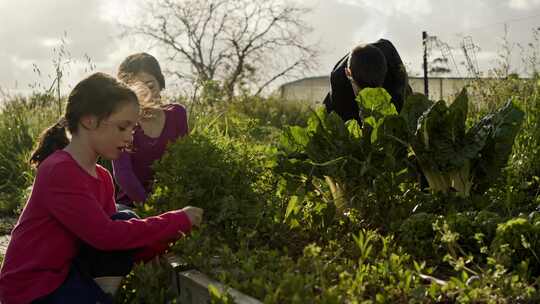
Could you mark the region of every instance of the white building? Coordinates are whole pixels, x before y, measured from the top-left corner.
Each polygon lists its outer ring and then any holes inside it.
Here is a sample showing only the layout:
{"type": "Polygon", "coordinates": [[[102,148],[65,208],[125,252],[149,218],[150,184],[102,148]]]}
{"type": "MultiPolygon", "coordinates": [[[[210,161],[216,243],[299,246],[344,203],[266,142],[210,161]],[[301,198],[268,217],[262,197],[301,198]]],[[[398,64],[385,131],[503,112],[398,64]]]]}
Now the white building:
{"type": "MultiPolygon", "coordinates": [[[[318,77],[310,77],[286,83],[280,86],[278,90],[278,94],[282,99],[290,101],[299,101],[308,102],[312,104],[322,103],[326,95],[330,89],[330,83],[329,76],[322,76],[318,77]]],[[[452,100],[455,95],[461,91],[461,89],[475,79],[473,78],[451,78],[431,77],[428,82],[430,99],[435,100],[452,100]]],[[[409,77],[409,82],[414,92],[424,93],[424,79],[421,77],[409,77]]]]}

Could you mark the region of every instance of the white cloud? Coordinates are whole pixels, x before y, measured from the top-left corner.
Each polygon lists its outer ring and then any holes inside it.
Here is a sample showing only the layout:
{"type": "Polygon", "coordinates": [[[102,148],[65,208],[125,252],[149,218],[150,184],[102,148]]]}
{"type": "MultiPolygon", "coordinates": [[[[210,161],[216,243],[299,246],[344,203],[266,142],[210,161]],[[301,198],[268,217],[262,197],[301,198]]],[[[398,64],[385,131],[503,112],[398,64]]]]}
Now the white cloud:
{"type": "Polygon", "coordinates": [[[136,22],[136,17],[139,6],[141,4],[141,0],[133,0],[129,1],[119,0],[100,0],[99,9],[100,15],[103,19],[113,23],[116,23],[120,21],[125,24],[126,23],[131,23],[136,22]]]}
{"type": "MultiPolygon", "coordinates": [[[[387,28],[386,26],[388,19],[387,17],[381,17],[380,18],[367,20],[365,24],[361,27],[355,30],[353,38],[354,38],[354,45],[362,43],[370,43],[375,41],[383,37],[387,37],[387,28]]],[[[350,49],[354,46],[351,44],[350,49]]]]}
{"type": "Polygon", "coordinates": [[[10,60],[12,63],[14,65],[20,68],[25,69],[32,69],[33,65],[33,61],[28,59],[23,59],[16,56],[11,56],[10,60]]]}
{"type": "Polygon", "coordinates": [[[45,39],[41,39],[41,45],[42,45],[49,48],[57,47],[61,45],[63,43],[68,46],[71,42],[71,40],[67,39],[62,40],[61,38],[43,38],[45,39]]]}
{"type": "Polygon", "coordinates": [[[405,15],[413,17],[420,15],[426,15],[432,13],[433,9],[430,0],[410,0],[406,1],[400,0],[388,0],[384,1],[378,0],[338,0],[337,2],[355,6],[361,8],[370,9],[374,9],[377,11],[371,16],[376,19],[381,15],[405,15]]]}
{"type": "Polygon", "coordinates": [[[32,84],[37,81],[45,83],[51,82],[48,76],[54,74],[53,59],[57,58],[59,46],[63,45],[66,52],[62,60],[71,62],[66,68],[66,84],[75,83],[87,74],[80,66],[88,66],[84,59],[85,55],[89,56],[99,69],[107,61],[108,55],[116,49],[118,43],[115,24],[103,17],[99,1],[65,0],[48,1],[32,0],[19,0],[17,1],[1,1],[0,18],[2,25],[0,29],[0,40],[9,43],[3,43],[0,52],[0,62],[4,63],[0,71],[0,87],[7,88],[13,88],[16,80],[19,88],[26,88],[28,84],[32,84]],[[39,78],[33,69],[34,64],[38,66],[42,72],[39,78]]]}
{"type": "Polygon", "coordinates": [[[509,7],[513,9],[520,10],[528,10],[535,6],[539,5],[540,4],[540,0],[510,0],[508,4],[509,7]]]}
{"type": "MultiPolygon", "coordinates": [[[[310,36],[311,41],[317,41],[319,49],[322,53],[319,66],[314,75],[327,74],[338,59],[356,43],[374,41],[382,37],[390,39],[398,50],[404,62],[409,64],[411,71],[420,71],[422,52],[420,35],[424,29],[431,35],[435,35],[455,48],[453,52],[458,65],[463,60],[460,42],[464,36],[470,35],[481,48],[477,55],[481,69],[490,67],[499,49],[505,21],[509,21],[509,38],[512,43],[526,43],[532,41],[531,29],[538,27],[538,18],[529,18],[540,11],[540,0],[479,0],[475,1],[457,0],[452,1],[406,0],[294,0],[315,8],[307,21],[315,30],[310,36]]],[[[26,88],[28,83],[33,83],[37,78],[32,69],[35,63],[42,69],[42,83],[50,83],[47,74],[53,73],[53,49],[59,46],[66,30],[67,37],[66,47],[74,60],[70,67],[71,71],[65,81],[74,84],[88,73],[88,64],[84,59],[85,53],[91,58],[97,70],[114,74],[121,60],[131,53],[149,51],[162,61],[163,56],[158,51],[149,49],[149,42],[118,38],[117,22],[137,21],[135,12],[140,0],[125,1],[121,0],[20,0],[14,1],[0,0],[0,42],[0,88],[13,88],[16,82],[19,88],[26,88]]],[[[519,58],[512,63],[519,64],[519,58]]]]}

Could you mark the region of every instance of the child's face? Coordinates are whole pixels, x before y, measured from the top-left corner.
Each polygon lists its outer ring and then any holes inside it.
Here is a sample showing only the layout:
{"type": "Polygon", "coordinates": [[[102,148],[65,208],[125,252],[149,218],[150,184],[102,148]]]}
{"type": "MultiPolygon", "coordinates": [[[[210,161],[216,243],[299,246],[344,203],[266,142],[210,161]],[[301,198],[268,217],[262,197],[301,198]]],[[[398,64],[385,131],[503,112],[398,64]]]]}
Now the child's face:
{"type": "Polygon", "coordinates": [[[360,88],[356,82],[352,77],[352,73],[350,69],[351,68],[346,68],[345,71],[346,75],[350,82],[355,96],[357,96],[359,91],[360,91],[360,88]]]}
{"type": "Polygon", "coordinates": [[[137,95],[140,102],[142,103],[151,102],[155,102],[159,103],[161,96],[161,88],[159,83],[157,79],[152,75],[148,73],[144,72],[139,72],[132,77],[129,82],[130,87],[134,90],[137,95]]]}
{"type": "Polygon", "coordinates": [[[91,145],[97,154],[108,160],[117,159],[120,155],[131,143],[133,139],[133,130],[139,118],[139,106],[135,103],[129,102],[122,105],[108,117],[103,119],[97,126],[89,131],[90,135],[91,145]]]}

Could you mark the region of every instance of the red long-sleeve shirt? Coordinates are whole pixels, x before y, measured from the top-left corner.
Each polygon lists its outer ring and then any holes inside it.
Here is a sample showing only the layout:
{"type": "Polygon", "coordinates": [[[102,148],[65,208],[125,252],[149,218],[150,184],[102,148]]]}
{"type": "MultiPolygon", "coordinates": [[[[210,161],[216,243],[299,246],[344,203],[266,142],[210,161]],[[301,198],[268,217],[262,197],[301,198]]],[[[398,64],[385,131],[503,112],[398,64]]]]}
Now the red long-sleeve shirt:
{"type": "Polygon", "coordinates": [[[105,250],[120,250],[138,248],[169,240],[173,240],[190,231],[192,223],[183,211],[171,211],[157,216],[144,219],[133,219],[126,221],[114,221],[109,218],[116,210],[114,199],[114,188],[110,173],[102,167],[97,166],[97,178],[89,174],[65,151],[56,151],[39,166],[30,197],[13,232],[0,273],[0,302],[7,304],[26,303],[50,293],[60,286],[66,278],[73,259],[77,254],[82,241],[98,249],[105,250]]]}

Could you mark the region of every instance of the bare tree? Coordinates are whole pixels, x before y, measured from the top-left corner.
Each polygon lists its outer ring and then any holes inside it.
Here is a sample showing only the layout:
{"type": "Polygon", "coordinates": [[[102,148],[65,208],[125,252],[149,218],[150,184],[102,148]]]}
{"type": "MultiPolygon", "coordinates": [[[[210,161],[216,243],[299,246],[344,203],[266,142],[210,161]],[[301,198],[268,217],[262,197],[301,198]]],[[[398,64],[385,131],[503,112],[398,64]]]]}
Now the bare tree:
{"type": "Polygon", "coordinates": [[[218,83],[229,99],[241,90],[259,95],[273,83],[281,78],[301,75],[314,66],[317,52],[305,42],[305,36],[312,31],[302,19],[310,9],[294,5],[291,1],[273,0],[161,0],[153,1],[149,0],[144,3],[143,16],[138,17],[139,23],[130,25],[124,25],[124,34],[140,36],[154,43],[166,51],[169,62],[167,71],[181,79],[197,84],[218,83]],[[179,70],[187,63],[191,68],[185,71],[179,70]]]}

